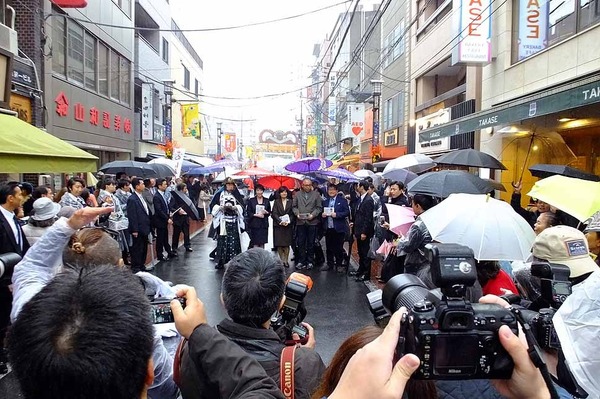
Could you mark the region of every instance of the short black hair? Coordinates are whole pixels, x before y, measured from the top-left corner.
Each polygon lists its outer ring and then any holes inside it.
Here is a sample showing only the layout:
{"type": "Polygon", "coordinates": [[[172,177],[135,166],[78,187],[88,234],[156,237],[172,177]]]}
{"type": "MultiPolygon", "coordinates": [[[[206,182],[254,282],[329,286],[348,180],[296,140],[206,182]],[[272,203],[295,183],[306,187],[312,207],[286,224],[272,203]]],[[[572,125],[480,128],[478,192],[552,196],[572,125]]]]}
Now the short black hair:
{"type": "Polygon", "coordinates": [[[185,183],[178,183],[176,186],[176,191],[183,191],[187,186],[187,184],[185,183]]]}
{"type": "Polygon", "coordinates": [[[361,180],[358,184],[357,188],[360,187],[362,187],[366,192],[369,188],[369,184],[371,184],[366,180],[361,180]]]}
{"type": "Polygon", "coordinates": [[[60,273],[26,304],[13,324],[8,344],[9,353],[12,365],[25,397],[46,399],[73,398],[103,399],[108,398],[126,399],[139,398],[145,384],[148,365],[153,349],[153,327],[150,320],[150,306],[138,278],[129,271],[107,265],[78,272],[68,270],[60,273]]]}
{"type": "Polygon", "coordinates": [[[338,185],[333,183],[329,183],[327,186],[327,189],[333,188],[337,191],[339,191],[338,185]]]}
{"type": "Polygon", "coordinates": [[[256,190],[254,191],[259,190],[265,191],[265,187],[261,184],[256,184],[254,189],[256,190]]]}
{"type": "Polygon", "coordinates": [[[229,316],[234,322],[258,328],[267,321],[278,309],[285,290],[285,273],[282,262],[269,251],[259,248],[253,248],[236,256],[229,262],[222,281],[222,294],[224,305],[229,316]]]}
{"type": "Polygon", "coordinates": [[[4,204],[8,201],[8,197],[11,196],[15,196],[16,194],[16,187],[20,187],[20,183],[19,183],[15,181],[11,181],[0,185],[0,205],[4,204]]]}
{"type": "Polygon", "coordinates": [[[72,177],[74,178],[70,178],[67,183],[67,188],[68,192],[71,192],[72,187],[77,183],[79,183],[84,187],[86,186],[85,182],[82,178],[76,177],[72,177]]]}
{"type": "Polygon", "coordinates": [[[425,211],[431,208],[437,204],[436,200],[432,197],[428,195],[420,194],[415,194],[412,198],[412,203],[420,205],[423,209],[425,211]]]}
{"type": "Polygon", "coordinates": [[[131,184],[134,188],[138,186],[141,183],[143,183],[143,179],[141,178],[136,177],[131,180],[131,184]]]}
{"type": "Polygon", "coordinates": [[[166,182],[166,179],[164,178],[160,178],[156,180],[156,187],[160,186],[160,184],[161,186],[163,182],[166,182]]]}
{"type": "Polygon", "coordinates": [[[102,181],[100,186],[99,188],[103,190],[106,190],[106,187],[109,185],[116,185],[116,183],[114,180],[110,179],[106,179],[102,181]]]}
{"type": "Polygon", "coordinates": [[[39,186],[33,191],[32,196],[33,200],[41,198],[43,196],[47,195],[48,193],[49,188],[45,186],[39,186]]]}
{"type": "Polygon", "coordinates": [[[143,181],[146,187],[150,187],[151,183],[151,182],[150,178],[145,178],[143,181]]]}
{"type": "Polygon", "coordinates": [[[400,181],[393,181],[389,184],[389,188],[390,187],[394,185],[398,186],[400,190],[403,190],[405,187],[404,183],[400,181]]]}
{"type": "Polygon", "coordinates": [[[120,179],[119,181],[118,179],[117,187],[118,189],[122,189],[127,186],[132,184],[131,183],[129,180],[130,179],[120,179]]]}

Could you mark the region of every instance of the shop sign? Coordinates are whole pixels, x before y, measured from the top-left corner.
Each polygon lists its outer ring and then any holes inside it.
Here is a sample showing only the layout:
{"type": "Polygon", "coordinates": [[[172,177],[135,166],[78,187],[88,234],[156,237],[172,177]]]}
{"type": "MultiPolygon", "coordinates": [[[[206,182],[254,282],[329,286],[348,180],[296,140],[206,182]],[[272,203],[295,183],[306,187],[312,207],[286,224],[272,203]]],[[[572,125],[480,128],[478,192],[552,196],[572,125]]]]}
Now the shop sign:
{"type": "Polygon", "coordinates": [[[459,43],[453,48],[452,59],[452,65],[461,63],[476,64],[486,64],[491,62],[491,4],[492,0],[454,0],[458,12],[455,13],[455,19],[456,33],[459,43]]]}
{"type": "Polygon", "coordinates": [[[199,103],[191,103],[187,104],[181,104],[182,122],[182,133],[181,131],[183,137],[200,137],[199,103]]]}
{"type": "Polygon", "coordinates": [[[418,141],[422,142],[439,138],[447,137],[517,121],[522,121],[534,117],[543,116],[600,102],[600,80],[539,98],[534,101],[527,101],[520,104],[499,109],[494,108],[487,112],[481,112],[474,116],[466,117],[441,125],[436,128],[431,128],[418,133],[418,141]]]}
{"type": "MultiPolygon", "coordinates": [[[[75,103],[73,106],[73,118],[78,122],[85,123],[86,119],[90,125],[97,126],[101,125],[104,129],[111,129],[118,132],[122,131],[123,133],[131,134],[132,128],[132,121],[128,118],[124,118],[120,115],[111,115],[109,112],[101,111],[95,107],[91,107],[88,114],[84,105],[80,103],[75,103]]],[[[67,118],[70,114],[70,105],[68,97],[61,91],[54,100],[56,105],[55,111],[60,118],[67,118]]]]}
{"type": "Polygon", "coordinates": [[[434,113],[415,120],[415,131],[416,137],[415,152],[418,153],[425,154],[442,151],[450,149],[450,139],[447,137],[434,138],[433,140],[419,142],[419,133],[425,130],[441,125],[450,121],[451,117],[451,113],[449,108],[445,108],[434,113]]]}
{"type": "Polygon", "coordinates": [[[235,152],[236,148],[236,134],[234,133],[227,133],[225,134],[224,135],[224,147],[226,152],[231,153],[235,152]]]}
{"type": "Polygon", "coordinates": [[[519,26],[518,49],[518,60],[524,59],[546,48],[547,46],[548,0],[520,0],[519,11],[519,26]]]}
{"type": "Polygon", "coordinates": [[[154,121],[153,98],[153,91],[154,89],[152,83],[142,83],[142,99],[141,122],[141,139],[144,140],[149,141],[153,139],[153,132],[154,130],[153,125],[154,121]]]}
{"type": "Polygon", "coordinates": [[[28,123],[32,124],[32,109],[31,98],[12,93],[10,97],[9,105],[11,110],[17,113],[17,117],[22,120],[28,123]]]}
{"type": "Polygon", "coordinates": [[[398,129],[396,128],[389,131],[384,132],[384,146],[393,146],[398,144],[398,129]]]}
{"type": "Polygon", "coordinates": [[[36,87],[35,81],[29,70],[31,67],[24,65],[17,61],[13,62],[13,71],[12,82],[15,83],[20,84],[31,87],[36,87]]]}
{"type": "Polygon", "coordinates": [[[314,135],[308,135],[307,140],[307,144],[306,151],[307,155],[314,156],[316,156],[317,152],[318,142],[318,136],[314,135]]]}
{"type": "Polygon", "coordinates": [[[358,137],[362,133],[364,132],[365,126],[365,107],[364,103],[349,103],[348,106],[348,128],[354,136],[358,137]]]}

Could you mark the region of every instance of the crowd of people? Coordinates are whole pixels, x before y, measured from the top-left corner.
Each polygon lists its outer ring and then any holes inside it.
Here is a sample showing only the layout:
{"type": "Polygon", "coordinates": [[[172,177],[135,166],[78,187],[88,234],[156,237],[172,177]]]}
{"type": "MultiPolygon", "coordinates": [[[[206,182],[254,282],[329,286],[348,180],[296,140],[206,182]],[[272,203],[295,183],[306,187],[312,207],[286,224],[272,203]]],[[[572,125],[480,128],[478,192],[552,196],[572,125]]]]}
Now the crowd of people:
{"type": "MultiPolygon", "coordinates": [[[[9,360],[26,398],[289,398],[334,398],[434,398],[438,397],[521,398],[549,398],[555,388],[564,399],[570,396],[559,384],[549,387],[528,354],[528,344],[504,325],[498,332],[499,341],[516,364],[511,379],[498,381],[420,381],[410,379],[422,360],[411,354],[396,359],[395,352],[406,308],[395,313],[384,330],[370,325],[345,339],[327,368],[317,351],[315,329],[306,322],[301,323],[308,339],[294,345],[290,369],[283,360],[288,345],[272,327],[272,316],[286,308],[286,279],[292,267],[300,273],[318,267],[320,271],[346,273],[359,282],[371,279],[372,263],[384,243],[390,247],[377,277],[382,283],[399,273],[417,274],[430,288],[434,288],[425,246],[434,240],[419,215],[436,206],[440,200],[423,194],[408,195],[402,182],[385,182],[377,188],[370,179],[351,184],[330,180],[324,186],[306,177],[297,191],[281,187],[269,198],[264,187],[256,184],[253,198],[244,198],[230,177],[214,193],[204,179],[145,179],[124,176],[104,177],[96,187],[87,187],[84,180],[72,177],[56,199],[51,190],[12,181],[0,186],[0,254],[15,252],[24,258],[14,268],[12,279],[0,279],[0,341],[9,349],[0,356],[0,375],[9,360]],[[228,316],[214,328],[208,326],[204,308],[193,287],[172,284],[155,277],[146,266],[148,244],[155,237],[156,259],[164,261],[175,258],[182,234],[184,250],[191,251],[188,198],[203,219],[212,214],[209,235],[217,244],[211,255],[217,269],[224,269],[220,298],[228,316]],[[178,300],[170,302],[178,336],[184,337],[175,351],[169,349],[169,335],[150,322],[150,301],[159,298],[175,299],[186,298],[185,309],[178,300]],[[416,220],[404,235],[391,230],[390,204],[412,208],[416,220]],[[349,269],[354,240],[359,258],[357,270],[349,269]],[[174,231],[169,244],[169,224],[174,231]]],[[[521,209],[518,186],[512,199],[513,208],[529,222],[536,235],[531,261],[567,265],[574,293],[588,292],[597,281],[600,244],[600,220],[594,219],[576,228],[568,225],[572,220],[539,201],[530,209],[521,209]]],[[[525,306],[537,311],[541,306],[541,283],[526,266],[515,271],[505,262],[478,260],[477,269],[478,283],[469,291],[469,300],[508,306],[500,296],[519,294],[525,306]]],[[[562,336],[578,337],[583,328],[563,312],[562,336]]],[[[572,342],[567,356],[576,356],[583,348],[572,342]]],[[[591,375],[585,364],[578,375],[591,375]]],[[[547,358],[566,356],[549,351],[547,358]]]]}

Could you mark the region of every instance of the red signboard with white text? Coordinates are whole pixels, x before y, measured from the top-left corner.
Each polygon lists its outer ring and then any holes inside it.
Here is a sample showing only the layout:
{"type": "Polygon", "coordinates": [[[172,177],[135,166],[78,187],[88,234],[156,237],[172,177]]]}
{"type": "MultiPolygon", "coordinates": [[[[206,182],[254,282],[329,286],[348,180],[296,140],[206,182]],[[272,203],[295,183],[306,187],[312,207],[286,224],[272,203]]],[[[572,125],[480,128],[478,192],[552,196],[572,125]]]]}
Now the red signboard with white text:
{"type": "Polygon", "coordinates": [[[51,0],[51,4],[52,3],[62,8],[84,8],[88,5],[86,0],[51,0]]]}
{"type": "Polygon", "coordinates": [[[55,110],[57,115],[62,118],[72,118],[76,121],[82,123],[88,123],[94,126],[100,126],[105,129],[111,129],[117,132],[122,132],[127,134],[131,134],[132,128],[132,120],[123,116],[118,114],[111,115],[111,113],[97,108],[93,106],[88,109],[81,103],[70,104],[69,100],[64,92],[60,92],[55,99],[55,110]]]}

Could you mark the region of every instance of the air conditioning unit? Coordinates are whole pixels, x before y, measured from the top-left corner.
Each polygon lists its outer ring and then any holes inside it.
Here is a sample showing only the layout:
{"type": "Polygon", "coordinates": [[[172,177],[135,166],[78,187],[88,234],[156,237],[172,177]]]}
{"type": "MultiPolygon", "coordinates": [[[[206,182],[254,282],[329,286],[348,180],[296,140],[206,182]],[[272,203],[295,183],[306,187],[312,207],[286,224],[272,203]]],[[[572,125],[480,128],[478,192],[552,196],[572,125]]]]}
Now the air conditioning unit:
{"type": "Polygon", "coordinates": [[[9,52],[15,55],[18,55],[18,41],[17,32],[6,25],[0,24],[0,48],[9,52]]]}

